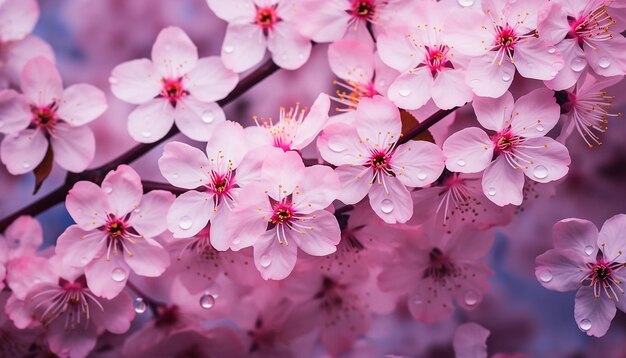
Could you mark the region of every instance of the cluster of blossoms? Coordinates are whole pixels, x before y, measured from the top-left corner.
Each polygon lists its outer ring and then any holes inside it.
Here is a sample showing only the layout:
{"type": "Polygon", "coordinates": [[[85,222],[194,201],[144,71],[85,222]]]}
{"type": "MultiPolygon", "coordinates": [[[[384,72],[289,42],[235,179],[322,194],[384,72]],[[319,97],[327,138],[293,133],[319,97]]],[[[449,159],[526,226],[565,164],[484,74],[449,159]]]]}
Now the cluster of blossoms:
{"type": "MultiPolygon", "coordinates": [[[[50,46],[31,34],[40,12],[34,0],[4,0],[0,2],[0,105],[1,161],[12,176],[34,172],[37,190],[55,165],[70,172],[65,182],[65,208],[74,222],[50,245],[44,245],[41,224],[31,216],[18,216],[0,234],[0,357],[51,353],[63,357],[109,356],[209,357],[274,357],[309,356],[321,349],[334,356],[348,352],[359,357],[359,342],[374,356],[409,353],[376,347],[367,338],[375,316],[404,314],[426,324],[460,319],[455,313],[475,310],[489,294],[493,272],[487,259],[494,245],[494,228],[509,225],[535,192],[552,190],[571,170],[570,143],[598,146],[614,112],[605,89],[620,82],[626,71],[626,4],[619,0],[495,0],[471,1],[389,0],[207,0],[208,8],[227,25],[220,56],[203,57],[187,32],[170,25],[156,34],[150,56],[117,64],[109,74],[111,97],[90,84],[64,85],[50,46]],[[236,118],[221,108],[277,68],[260,64],[267,56],[272,66],[295,71],[306,64],[316,43],[324,43],[337,91],[318,94],[314,102],[276,109],[277,117],[236,118]],[[156,148],[160,183],[142,180],[142,168],[126,156],[89,171],[96,154],[96,136],[89,124],[104,115],[112,101],[134,105],[127,116],[127,132],[138,145],[134,151],[156,148]]],[[[554,248],[536,258],[536,278],[542,286],[555,291],[577,290],[574,314],[579,330],[598,337],[606,334],[617,308],[625,312],[626,214],[610,218],[600,231],[589,220],[565,219],[553,226],[554,248]]],[[[459,357],[486,357],[488,330],[475,323],[464,323],[448,343],[459,357]]],[[[137,48],[130,58],[148,54],[137,48]]]]}

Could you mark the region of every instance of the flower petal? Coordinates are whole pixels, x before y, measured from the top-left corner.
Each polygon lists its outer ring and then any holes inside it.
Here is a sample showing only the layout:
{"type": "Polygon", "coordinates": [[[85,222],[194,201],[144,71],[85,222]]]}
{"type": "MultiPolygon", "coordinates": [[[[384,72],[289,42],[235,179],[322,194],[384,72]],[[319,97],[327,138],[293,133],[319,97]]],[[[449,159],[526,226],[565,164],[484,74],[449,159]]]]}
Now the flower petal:
{"type": "Polygon", "coordinates": [[[409,220],[413,213],[413,203],[410,194],[404,185],[396,177],[385,177],[382,184],[375,182],[372,186],[369,192],[369,201],[372,208],[377,215],[386,222],[390,224],[403,223],[409,220]]]}
{"type": "Polygon", "coordinates": [[[0,133],[7,134],[19,132],[27,128],[31,121],[33,115],[30,109],[25,97],[13,90],[8,90],[0,91],[0,133]]]}
{"type": "Polygon", "coordinates": [[[239,79],[239,75],[225,67],[220,57],[212,56],[211,57],[203,58],[197,61],[196,65],[187,76],[188,78],[185,83],[186,89],[195,97],[201,101],[206,102],[214,102],[222,99],[228,95],[236,86],[239,79]]]}
{"type": "Polygon", "coordinates": [[[125,62],[116,66],[113,70],[110,78],[111,90],[116,97],[126,102],[134,104],[139,104],[147,102],[156,97],[161,91],[162,87],[161,78],[154,64],[148,59],[143,58],[125,62]]]}
{"type": "Polygon", "coordinates": [[[389,145],[395,142],[399,139],[401,132],[401,126],[400,113],[397,107],[386,98],[377,95],[371,98],[365,98],[361,99],[356,110],[357,130],[359,137],[373,147],[380,149],[387,149],[389,145]]]}
{"type": "Polygon", "coordinates": [[[111,210],[108,196],[100,187],[93,183],[86,181],[80,181],[74,185],[68,193],[65,204],[66,208],[71,216],[81,229],[89,231],[97,228],[105,224],[108,214],[111,210]]]}
{"type": "Polygon", "coordinates": [[[361,140],[355,126],[347,124],[338,123],[329,126],[325,128],[317,140],[317,146],[323,159],[334,165],[347,165],[362,164],[366,162],[369,156],[369,152],[361,140]]]}
{"type": "Polygon", "coordinates": [[[562,292],[571,291],[575,290],[581,287],[581,282],[588,272],[583,270],[587,268],[586,264],[581,255],[571,250],[552,249],[540,255],[536,259],[536,264],[535,275],[540,284],[551,290],[562,292]]]}
{"type": "Polygon", "coordinates": [[[578,290],[575,298],[574,317],[581,331],[586,332],[588,336],[602,337],[607,333],[611,322],[617,311],[614,301],[611,300],[602,293],[599,298],[596,298],[591,287],[583,287],[578,290]]]}
{"type": "Polygon", "coordinates": [[[314,211],[318,211],[327,207],[335,200],[341,188],[341,184],[337,175],[330,166],[318,165],[315,165],[305,168],[302,182],[298,182],[298,186],[293,195],[292,200],[294,208],[300,213],[308,214],[314,211]]]}
{"type": "Polygon", "coordinates": [[[178,187],[188,189],[194,189],[209,182],[209,178],[207,172],[210,167],[209,161],[204,153],[200,150],[187,144],[179,142],[170,142],[165,145],[163,155],[158,159],[159,168],[163,176],[172,184],[178,187]]]}
{"type": "Polygon", "coordinates": [[[593,223],[587,220],[572,218],[561,220],[554,224],[552,231],[552,236],[555,248],[562,250],[572,250],[594,259],[598,248],[598,229],[593,223]],[[593,248],[593,253],[588,254],[587,252],[590,251],[589,247],[593,248]]]}
{"type": "Polygon", "coordinates": [[[84,171],[94,158],[96,146],[94,134],[88,126],[73,127],[65,123],[58,123],[55,128],[55,134],[50,140],[54,155],[54,161],[63,168],[69,171],[78,173],[84,171]]]}
{"type": "Polygon", "coordinates": [[[562,56],[558,49],[551,52],[552,46],[542,40],[531,37],[528,41],[522,41],[515,49],[513,56],[517,70],[523,77],[542,80],[548,80],[553,79],[564,66],[564,61],[562,56]]]}
{"type": "Polygon", "coordinates": [[[336,246],[339,242],[341,238],[341,233],[338,222],[334,215],[327,211],[322,210],[311,213],[312,218],[301,222],[301,225],[306,226],[301,232],[289,229],[285,230],[288,242],[295,241],[300,249],[309,254],[315,256],[323,256],[328,255],[336,251],[336,246]]]}
{"type": "Polygon", "coordinates": [[[77,225],[72,225],[65,230],[58,238],[55,248],[55,253],[61,256],[64,264],[75,267],[83,267],[90,263],[96,256],[100,255],[102,250],[106,247],[106,242],[107,236],[105,232],[100,230],[94,230],[86,231],[82,229],[77,225]]]}
{"type": "Polygon", "coordinates": [[[500,156],[490,164],[484,172],[482,182],[483,191],[489,200],[500,206],[504,206],[509,204],[520,205],[523,200],[523,195],[522,191],[524,183],[524,178],[523,171],[519,169],[515,169],[509,164],[504,156],[500,156]]]}
{"type": "Polygon", "coordinates": [[[161,75],[168,79],[177,79],[190,72],[195,66],[198,59],[198,54],[197,49],[187,34],[181,28],[171,26],[161,30],[153,46],[151,55],[153,63],[157,68],[161,75]]]}
{"type": "Polygon", "coordinates": [[[115,297],[125,288],[130,272],[128,265],[124,261],[122,253],[115,254],[111,253],[109,261],[102,256],[91,261],[85,268],[85,274],[89,289],[96,295],[107,299],[111,299],[115,297]]]}
{"type": "Polygon", "coordinates": [[[63,94],[62,80],[60,75],[54,64],[49,60],[41,55],[28,61],[22,70],[21,79],[21,88],[24,95],[28,97],[32,103],[38,106],[48,106],[53,102],[61,99],[63,94]]]}
{"type": "Polygon", "coordinates": [[[492,141],[482,129],[475,127],[469,127],[461,130],[449,136],[443,145],[443,153],[445,157],[445,164],[447,169],[453,172],[470,173],[475,173],[484,170],[491,162],[493,157],[494,145],[492,141]]]}
{"type": "MultiPolygon", "coordinates": [[[[331,70],[337,77],[354,82],[359,83],[372,79],[374,72],[374,57],[370,47],[358,41],[349,39],[344,39],[330,44],[328,48],[328,59],[331,70]]],[[[379,36],[378,40],[379,52],[381,44],[379,36]]]]}
{"type": "Polygon", "coordinates": [[[298,129],[295,136],[292,141],[291,147],[294,149],[301,150],[312,142],[326,125],[329,118],[328,114],[330,107],[330,99],[326,94],[321,93],[314,102],[309,112],[303,120],[298,129]]]}
{"type": "Polygon", "coordinates": [[[257,25],[251,24],[240,25],[238,24],[230,24],[227,28],[221,51],[221,56],[225,66],[230,69],[238,73],[248,70],[259,63],[264,58],[266,47],[266,39],[262,31],[257,25]]]}
{"type": "Polygon", "coordinates": [[[606,259],[613,260],[618,257],[620,257],[619,262],[624,262],[623,255],[626,250],[625,243],[623,239],[626,232],[626,214],[618,214],[605,221],[599,233],[598,240],[598,244],[602,249],[606,259]]]}
{"type": "Polygon", "coordinates": [[[212,135],[207,144],[206,150],[207,156],[212,162],[213,168],[218,168],[225,173],[228,168],[233,169],[237,168],[248,151],[248,144],[245,140],[245,135],[243,127],[238,123],[230,121],[224,121],[217,125],[212,135]]]}
{"type": "Polygon", "coordinates": [[[341,201],[345,204],[354,204],[358,202],[366,196],[372,186],[371,179],[372,181],[372,169],[361,166],[342,165],[335,169],[335,171],[340,181],[342,188],[337,197],[337,199],[341,201]]]}
{"type": "Polygon", "coordinates": [[[423,141],[410,141],[406,143],[398,146],[393,156],[392,165],[401,167],[401,169],[394,168],[395,175],[404,185],[412,187],[423,187],[437,180],[443,171],[445,158],[441,149],[435,144],[423,141]]]}
{"type": "Polygon", "coordinates": [[[515,73],[515,67],[508,58],[505,58],[501,64],[494,63],[493,59],[493,55],[489,54],[481,57],[472,59],[469,64],[466,74],[466,82],[472,89],[475,94],[479,96],[497,98],[502,96],[507,91],[511,84],[515,73]]]}
{"type": "Polygon", "coordinates": [[[109,172],[105,177],[101,185],[102,189],[107,195],[113,214],[119,219],[138,207],[143,195],[143,188],[140,177],[137,172],[127,165],[119,165],[116,170],[109,172]]]}
{"type": "Polygon", "coordinates": [[[560,107],[556,102],[553,91],[545,88],[539,88],[519,98],[515,103],[511,120],[511,130],[514,134],[529,138],[542,137],[546,135],[557,123],[560,117],[560,107]]]}
{"type": "Polygon", "coordinates": [[[304,65],[309,58],[311,52],[312,46],[311,40],[303,36],[291,25],[285,22],[278,22],[269,33],[267,39],[267,45],[268,49],[272,54],[272,58],[275,63],[282,68],[293,70],[297,69],[304,65]]]}
{"type": "Polygon", "coordinates": [[[305,166],[299,154],[293,151],[284,152],[278,148],[276,151],[270,151],[264,161],[261,173],[262,180],[267,187],[267,192],[269,196],[275,200],[279,200],[284,197],[293,193],[297,185],[303,181],[305,173],[305,166]]]}
{"type": "Polygon", "coordinates": [[[87,84],[77,84],[69,87],[64,90],[62,99],[59,104],[59,107],[56,113],[61,118],[73,126],[78,126],[83,125],[92,121],[104,113],[107,108],[107,103],[105,95],[102,91],[94,86],[87,84]]]}
{"type": "Polygon", "coordinates": [[[9,172],[14,175],[18,175],[26,173],[33,170],[43,159],[46,153],[48,146],[48,142],[41,131],[31,129],[27,129],[15,134],[10,134],[5,136],[0,147],[0,157],[9,172]]]}
{"type": "Polygon", "coordinates": [[[431,98],[431,92],[434,82],[432,75],[425,67],[421,67],[409,73],[401,73],[388,88],[387,96],[400,108],[412,110],[420,108],[428,102],[431,98]]]}
{"type": "Polygon", "coordinates": [[[255,266],[265,280],[271,279],[276,280],[281,280],[287,277],[293,269],[297,260],[297,246],[295,242],[289,245],[279,243],[275,228],[267,231],[260,236],[254,245],[254,256],[255,266]]]}
{"type": "Polygon", "coordinates": [[[439,73],[433,84],[431,91],[431,95],[434,102],[439,109],[452,109],[453,107],[462,106],[466,103],[471,101],[473,97],[473,91],[465,82],[465,71],[460,69],[445,69],[439,73]]]}
{"type": "Polygon", "coordinates": [[[129,133],[134,140],[143,143],[152,143],[164,137],[171,128],[174,122],[174,109],[168,101],[162,98],[156,98],[148,102],[140,105],[128,115],[128,129],[129,133]]]}
{"type": "Polygon", "coordinates": [[[562,144],[549,137],[540,137],[538,138],[531,138],[525,141],[523,147],[517,149],[521,158],[531,158],[531,162],[519,162],[523,169],[527,177],[535,181],[543,183],[554,181],[563,178],[568,172],[571,161],[567,148],[562,144]]]}
{"type": "Polygon", "coordinates": [[[514,107],[514,100],[512,94],[508,91],[502,96],[497,98],[481,97],[476,97],[472,103],[477,119],[484,128],[496,131],[500,131],[509,126],[514,107]]]}
{"type": "Polygon", "coordinates": [[[137,275],[149,277],[159,277],[170,264],[170,258],[168,253],[159,243],[152,239],[148,238],[139,238],[135,239],[136,244],[131,247],[132,256],[125,255],[124,260],[128,265],[137,275]]]}
{"type": "Polygon", "coordinates": [[[174,111],[175,122],[178,128],[183,134],[192,139],[198,141],[206,141],[211,137],[216,125],[225,120],[225,114],[219,105],[215,103],[209,103],[203,102],[190,95],[179,101],[174,111]]]}
{"type": "Polygon", "coordinates": [[[169,210],[176,197],[170,192],[162,190],[154,190],[149,192],[142,197],[138,207],[133,210],[128,222],[139,233],[146,237],[151,238],[155,237],[167,229],[167,222],[162,218],[166,218],[169,210]]]}
{"type": "Polygon", "coordinates": [[[202,230],[208,223],[214,212],[214,206],[213,195],[208,193],[203,193],[192,190],[180,195],[173,203],[169,209],[167,216],[167,227],[173,234],[175,238],[184,238],[193,236],[202,230]]]}

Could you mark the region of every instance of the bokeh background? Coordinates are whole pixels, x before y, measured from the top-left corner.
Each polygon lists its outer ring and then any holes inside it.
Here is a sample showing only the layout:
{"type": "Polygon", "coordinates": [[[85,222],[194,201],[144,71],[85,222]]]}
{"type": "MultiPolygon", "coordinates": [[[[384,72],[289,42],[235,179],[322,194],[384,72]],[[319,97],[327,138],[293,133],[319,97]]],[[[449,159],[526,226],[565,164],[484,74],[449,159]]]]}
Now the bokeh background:
{"type": "MultiPolygon", "coordinates": [[[[599,339],[588,337],[578,329],[573,317],[574,293],[559,293],[546,290],[536,281],[534,274],[534,257],[551,247],[551,227],[558,220],[569,217],[587,218],[599,226],[609,217],[626,211],[626,122],[620,117],[609,122],[609,131],[603,135],[604,145],[590,149],[576,134],[568,140],[572,161],[569,175],[556,187],[537,187],[532,199],[519,210],[511,224],[496,231],[496,242],[490,256],[490,265],[495,271],[492,288],[479,308],[471,312],[457,312],[453,319],[432,325],[419,324],[401,313],[375,318],[369,335],[381,352],[430,357],[452,356],[451,338],[458,321],[476,321],[492,331],[488,343],[490,352],[523,352],[535,357],[626,357],[626,315],[619,311],[607,335],[599,339]]],[[[59,69],[66,85],[82,82],[94,84],[107,93],[110,107],[103,116],[90,124],[97,137],[97,155],[91,167],[97,166],[126,151],[135,144],[127,133],[126,118],[132,107],[111,96],[108,80],[112,67],[127,60],[149,56],[151,47],[159,31],[166,26],[175,25],[186,31],[199,49],[200,56],[218,55],[226,25],[214,15],[203,0],[40,0],[41,16],[34,33],[52,45],[59,69]]],[[[333,77],[327,62],[325,45],[316,45],[308,63],[297,71],[281,70],[226,107],[227,119],[253,126],[252,116],[277,117],[279,106],[291,106],[297,101],[309,106],[320,92],[333,93],[333,77]]],[[[0,166],[0,217],[4,217],[62,184],[65,173],[57,167],[36,196],[31,195],[34,182],[33,174],[13,177],[0,166]]],[[[47,246],[53,245],[56,238],[72,221],[62,204],[40,215],[47,246]]],[[[158,147],[132,165],[146,180],[163,181],[156,164],[163,148],[158,147]]],[[[613,112],[626,112],[626,81],[607,91],[617,96],[613,112]]],[[[463,109],[458,117],[473,122],[471,110],[463,109]]],[[[175,139],[202,147],[178,135],[175,139]]],[[[449,6],[458,6],[457,1],[448,1],[449,6]]]]}

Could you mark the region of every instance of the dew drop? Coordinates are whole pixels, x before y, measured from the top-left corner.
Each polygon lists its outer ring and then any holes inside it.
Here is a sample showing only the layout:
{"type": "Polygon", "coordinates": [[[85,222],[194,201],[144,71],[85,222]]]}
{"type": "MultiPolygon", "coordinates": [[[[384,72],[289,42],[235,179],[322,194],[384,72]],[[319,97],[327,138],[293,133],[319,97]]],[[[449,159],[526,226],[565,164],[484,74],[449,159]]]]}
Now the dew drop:
{"type": "Polygon", "coordinates": [[[112,270],[112,279],[117,282],[121,282],[125,280],[126,278],[126,274],[125,270],[119,267],[116,268],[112,270]]]}
{"type": "Polygon", "coordinates": [[[179,178],[179,174],[178,173],[174,173],[173,172],[172,177],[175,179],[179,178]]]}
{"type": "Polygon", "coordinates": [[[505,72],[502,76],[502,80],[506,82],[510,81],[512,78],[512,76],[510,74],[506,73],[505,72]]]}
{"type": "Polygon", "coordinates": [[[465,160],[461,159],[457,160],[457,165],[461,167],[467,166],[465,165],[467,164],[465,160]]]}
{"type": "Polygon", "coordinates": [[[572,60],[571,64],[570,68],[571,66],[572,71],[576,72],[580,72],[581,71],[585,68],[586,64],[586,62],[584,58],[582,57],[577,57],[572,60]]]}
{"type": "Polygon", "coordinates": [[[592,246],[588,245],[584,248],[585,253],[589,256],[591,256],[595,250],[594,249],[592,246]]]}
{"type": "Polygon", "coordinates": [[[223,51],[226,53],[232,53],[234,51],[234,47],[230,45],[226,45],[223,47],[223,51]]]}
{"type": "Polygon", "coordinates": [[[492,197],[496,195],[497,191],[495,187],[490,187],[487,192],[489,196],[493,196],[492,197]]]}
{"type": "Polygon", "coordinates": [[[199,302],[201,307],[206,310],[210,309],[214,306],[215,302],[215,298],[212,295],[208,294],[203,294],[200,298],[199,302]]]}
{"type": "Polygon", "coordinates": [[[553,54],[556,52],[556,48],[555,47],[551,47],[548,49],[548,53],[553,54]]]}
{"type": "Polygon", "coordinates": [[[238,245],[240,242],[241,241],[239,237],[237,237],[233,239],[232,242],[234,245],[238,245]]]}
{"type": "Polygon", "coordinates": [[[412,299],[412,303],[416,305],[420,305],[424,303],[424,302],[421,296],[416,294],[412,299]]]}
{"type": "Polygon", "coordinates": [[[262,255],[260,258],[259,262],[262,267],[268,267],[271,263],[271,259],[269,255],[262,255]]]}
{"type": "Polygon", "coordinates": [[[473,306],[477,304],[480,298],[478,294],[473,290],[468,290],[465,294],[464,296],[464,300],[467,305],[469,306],[473,306]]]}
{"type": "Polygon", "coordinates": [[[545,128],[542,124],[538,124],[536,127],[536,130],[540,132],[542,132],[546,129],[545,128]]]}
{"type": "Polygon", "coordinates": [[[82,258],[81,256],[80,263],[83,265],[87,265],[85,264],[89,263],[89,258],[84,256],[82,258]]]}
{"type": "Polygon", "coordinates": [[[427,176],[426,172],[422,172],[418,173],[418,179],[422,181],[426,179],[427,177],[427,176]]]}
{"type": "Polygon", "coordinates": [[[384,213],[388,214],[392,212],[394,208],[393,202],[392,201],[388,199],[384,199],[381,204],[381,211],[384,213]]]}
{"type": "Polygon", "coordinates": [[[299,59],[303,59],[305,58],[305,54],[303,53],[299,53],[298,56],[299,59]]]}
{"type": "Polygon", "coordinates": [[[552,71],[550,74],[551,77],[556,77],[558,73],[558,71],[552,71]]]}
{"type": "Polygon", "coordinates": [[[398,90],[398,94],[403,97],[407,97],[411,94],[411,90],[407,87],[403,87],[399,89],[398,90]]]}
{"type": "Polygon", "coordinates": [[[471,85],[475,87],[476,86],[478,86],[481,82],[481,80],[477,78],[470,80],[471,85]]]}
{"type": "Polygon", "coordinates": [[[579,326],[582,331],[586,331],[585,332],[590,330],[592,325],[590,320],[586,319],[584,319],[580,321],[579,326]]]}
{"type": "Polygon", "coordinates": [[[136,313],[140,314],[144,313],[147,309],[147,305],[143,298],[139,297],[135,299],[134,304],[134,309],[136,313]]]}
{"type": "Polygon", "coordinates": [[[539,274],[539,278],[542,282],[547,283],[551,281],[553,277],[551,271],[548,270],[544,270],[539,274]]]}
{"type": "Polygon", "coordinates": [[[213,122],[215,118],[214,112],[211,110],[207,110],[202,113],[201,118],[203,122],[208,124],[209,123],[213,122]]]}
{"type": "Polygon", "coordinates": [[[149,131],[144,131],[140,134],[145,138],[147,138],[151,137],[152,133],[149,131]]]}
{"type": "Polygon", "coordinates": [[[192,227],[193,223],[191,217],[187,216],[182,216],[184,217],[181,217],[178,224],[181,229],[186,230],[190,229],[192,227]]]}
{"type": "Polygon", "coordinates": [[[473,0],[458,0],[458,4],[462,7],[471,7],[476,2],[473,0]]]}
{"type": "Polygon", "coordinates": [[[31,167],[31,164],[27,162],[23,162],[22,166],[23,166],[24,169],[27,169],[31,167]]]}
{"type": "Polygon", "coordinates": [[[339,138],[336,138],[336,140],[332,140],[332,137],[328,142],[328,146],[331,151],[338,153],[343,152],[346,148],[343,142],[340,141],[339,138]]]}
{"type": "Polygon", "coordinates": [[[548,170],[545,166],[541,165],[539,165],[535,167],[533,171],[534,176],[538,179],[545,179],[548,175],[548,170]]]}
{"type": "Polygon", "coordinates": [[[602,57],[599,59],[598,66],[604,69],[608,68],[609,67],[611,63],[609,59],[606,57],[602,57]]]}
{"type": "Polygon", "coordinates": [[[103,189],[105,193],[110,194],[113,190],[113,188],[112,187],[107,185],[108,186],[104,186],[103,189]]]}

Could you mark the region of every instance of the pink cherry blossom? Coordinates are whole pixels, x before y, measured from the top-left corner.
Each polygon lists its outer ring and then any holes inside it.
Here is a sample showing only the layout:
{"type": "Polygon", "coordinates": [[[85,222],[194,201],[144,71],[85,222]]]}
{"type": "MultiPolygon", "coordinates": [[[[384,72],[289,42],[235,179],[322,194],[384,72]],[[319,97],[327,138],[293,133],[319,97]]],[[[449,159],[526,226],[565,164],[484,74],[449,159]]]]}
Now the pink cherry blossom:
{"type": "Polygon", "coordinates": [[[271,54],[274,62],[281,67],[292,70],[299,68],[308,60],[312,46],[310,39],[300,34],[298,29],[300,25],[299,20],[295,13],[295,8],[299,6],[298,2],[291,0],[239,0],[233,1],[207,0],[208,5],[217,16],[229,23],[221,50],[221,56],[226,66],[236,72],[243,72],[260,63],[264,56],[267,48],[271,54]]]}
{"type": "Polygon", "coordinates": [[[622,236],[626,229],[626,214],[619,214],[607,220],[599,232],[594,224],[586,220],[573,218],[559,221],[554,225],[552,233],[554,248],[537,257],[535,274],[540,283],[546,288],[560,292],[577,290],[574,313],[575,319],[579,329],[591,336],[601,337],[606,334],[617,308],[626,313],[623,282],[626,278],[622,269],[626,262],[623,256],[626,243],[622,236]]]}
{"type": "Polygon", "coordinates": [[[31,33],[39,17],[39,8],[36,0],[5,0],[0,3],[0,41],[4,43],[11,41],[21,40],[31,33]]]}
{"type": "Polygon", "coordinates": [[[444,41],[461,53],[474,57],[469,64],[465,79],[476,95],[496,98],[502,96],[510,86],[516,70],[523,77],[542,80],[552,80],[565,65],[561,53],[537,32],[538,17],[546,3],[541,0],[532,0],[513,2],[505,0],[483,0],[481,11],[466,9],[452,12],[445,23],[444,41]]]}
{"type": "Polygon", "coordinates": [[[545,183],[560,179],[567,174],[570,161],[568,149],[553,139],[545,136],[557,123],[560,111],[552,91],[545,89],[537,89],[521,97],[515,103],[510,92],[497,99],[476,97],[473,106],[478,120],[484,128],[497,132],[489,136],[484,130],[474,127],[466,128],[450,136],[443,145],[447,169],[454,172],[475,173],[484,170],[482,182],[483,190],[489,200],[500,206],[509,204],[520,205],[523,197],[522,193],[524,174],[531,180],[545,183]]]}
{"type": "Polygon", "coordinates": [[[0,70],[0,82],[8,81],[8,83],[2,83],[4,88],[10,84],[19,85],[20,83],[21,72],[23,68],[31,59],[42,56],[54,63],[56,58],[50,45],[42,39],[33,35],[27,35],[24,39],[16,41],[12,41],[0,44],[0,62],[4,65],[0,70]]]}
{"type": "Polygon", "coordinates": [[[123,164],[116,169],[107,174],[100,187],[93,183],[84,181],[77,183],[69,192],[66,201],[66,208],[77,224],[67,228],[57,241],[56,252],[67,266],[84,268],[88,286],[94,294],[109,299],[117,296],[124,288],[132,270],[136,275],[152,277],[161,275],[169,264],[169,256],[166,251],[154,238],[163,232],[167,226],[163,219],[174,199],[173,194],[160,190],[154,190],[144,195],[140,177],[133,169],[123,164]]]}
{"type": "Polygon", "coordinates": [[[559,0],[550,2],[549,9],[539,22],[538,29],[542,37],[550,40],[563,55],[565,61],[565,65],[555,78],[545,82],[548,87],[558,90],[563,90],[575,85],[584,70],[588,66],[597,74],[603,76],[618,76],[626,73],[626,62],[621,54],[626,50],[626,39],[618,33],[623,31],[622,25],[616,25],[616,21],[611,16],[611,7],[615,2],[607,0],[593,0],[585,2],[575,2],[559,0]]]}
{"type": "Polygon", "coordinates": [[[486,341],[490,334],[490,331],[478,324],[471,322],[458,326],[455,332],[453,343],[455,354],[457,358],[488,358],[486,341]]]}
{"type": "Polygon", "coordinates": [[[398,27],[390,29],[379,36],[377,44],[381,58],[388,65],[402,72],[390,86],[388,96],[399,107],[412,110],[422,107],[432,98],[438,108],[447,109],[463,105],[471,100],[473,96],[472,90],[465,82],[465,70],[468,60],[458,53],[444,40],[443,34],[448,30],[444,27],[444,22],[448,13],[442,4],[431,2],[423,2],[418,4],[410,11],[418,15],[405,27],[398,27]]]}
{"type": "Polygon", "coordinates": [[[210,136],[215,125],[225,119],[224,112],[215,101],[222,99],[232,91],[238,82],[238,75],[226,68],[218,57],[198,58],[197,48],[185,32],[178,27],[167,27],[160,32],[152,48],[152,60],[144,58],[125,62],[115,67],[110,76],[111,89],[114,95],[125,102],[140,105],[128,116],[128,129],[131,136],[137,141],[145,143],[152,143],[164,137],[175,122],[179,130],[189,138],[200,141],[206,141],[210,136]]]}
{"type": "Polygon", "coordinates": [[[296,263],[298,247],[310,255],[323,256],[334,252],[340,239],[340,230],[336,218],[329,212],[325,210],[336,197],[340,187],[339,181],[332,169],[326,166],[317,165],[305,168],[300,156],[294,151],[285,152],[273,148],[267,151],[262,167],[260,183],[249,185],[241,191],[239,206],[232,212],[228,225],[232,227],[228,234],[235,238],[234,243],[240,247],[253,245],[255,265],[264,279],[283,279],[289,275],[296,263]]]}
{"type": "Polygon", "coordinates": [[[380,96],[365,98],[359,102],[356,112],[356,125],[336,124],[328,126],[318,138],[318,147],[323,159],[338,167],[336,171],[342,184],[342,190],[337,198],[347,204],[356,203],[368,195],[371,207],[387,223],[405,222],[411,218],[413,210],[410,194],[406,187],[423,187],[437,180],[444,168],[442,151],[434,144],[422,141],[414,141],[397,145],[401,135],[401,123],[399,111],[390,101],[380,96]]]}
{"type": "Polygon", "coordinates": [[[403,250],[399,250],[393,263],[385,268],[378,278],[381,289],[408,294],[408,307],[414,318],[421,322],[428,323],[436,322],[450,317],[454,311],[453,300],[463,309],[472,310],[478,306],[489,286],[488,278],[493,273],[482,261],[493,244],[493,235],[479,234],[475,231],[467,228],[460,233],[455,231],[445,240],[439,240],[438,236],[419,228],[407,229],[410,236],[403,250]]]}
{"type": "Polygon", "coordinates": [[[65,169],[74,172],[80,172],[86,169],[95,155],[95,140],[91,129],[85,125],[100,116],[108,108],[104,93],[92,85],[84,84],[75,84],[64,89],[60,75],[52,62],[45,57],[39,56],[29,61],[22,70],[21,81],[22,94],[12,90],[0,91],[0,133],[6,134],[0,147],[0,158],[11,174],[18,175],[31,171],[41,163],[48,150],[52,151],[55,162],[65,169]]]}

